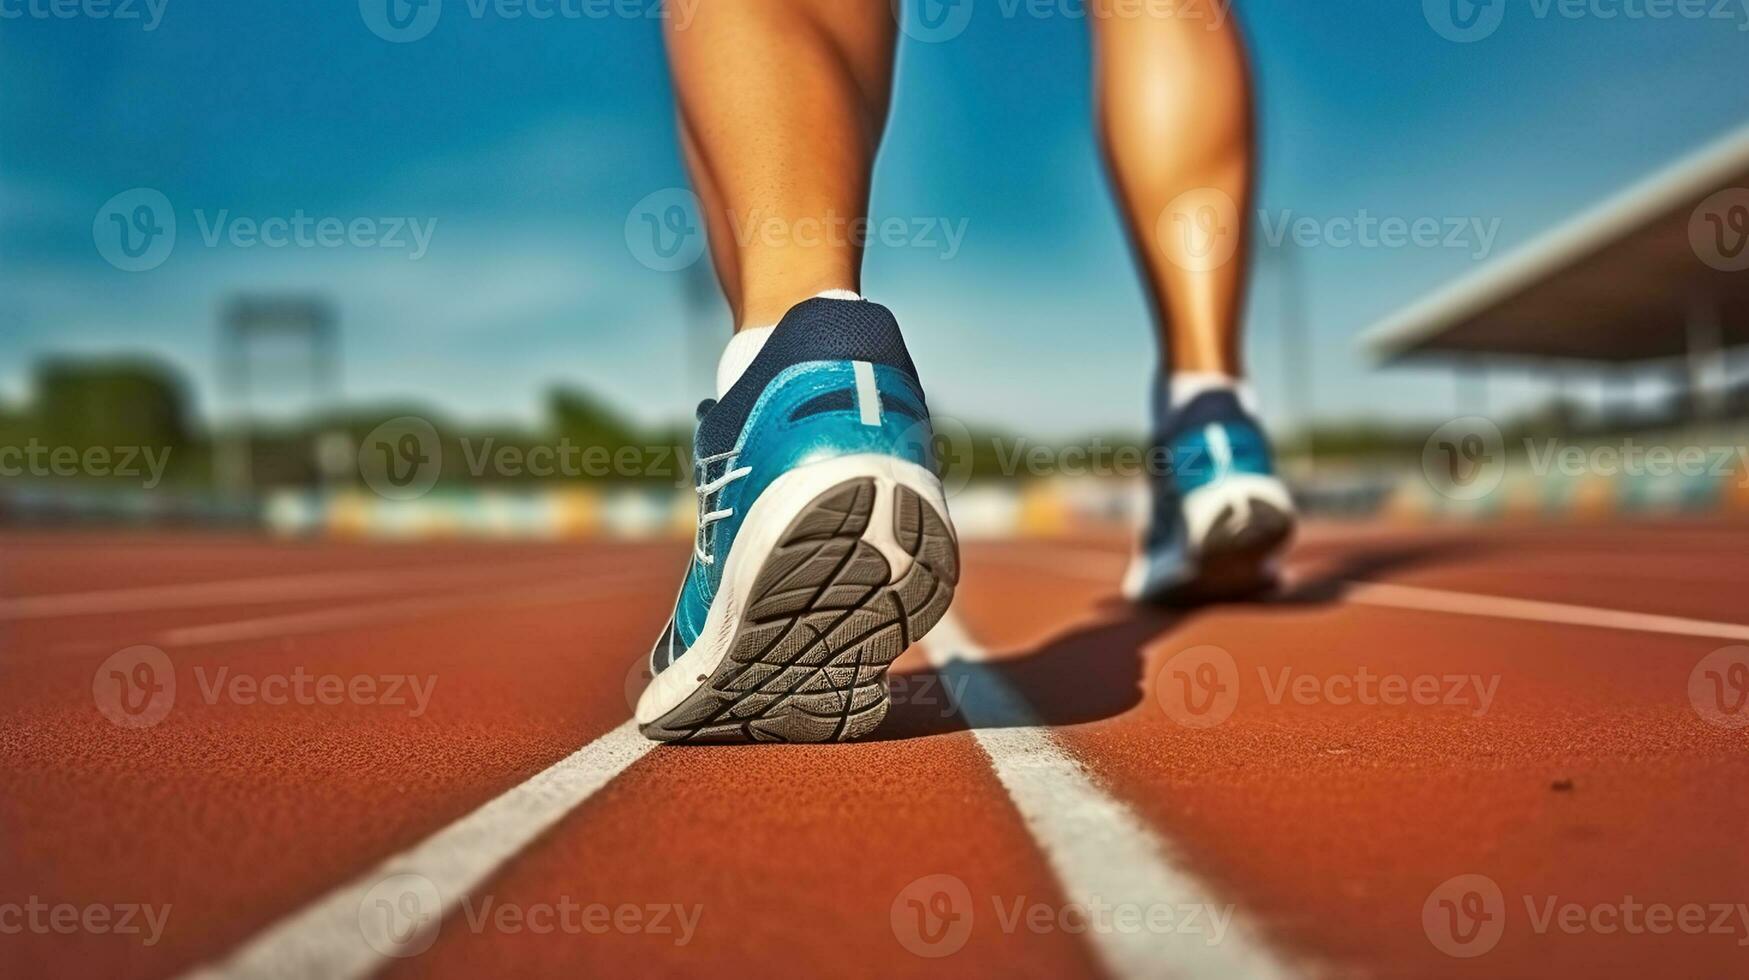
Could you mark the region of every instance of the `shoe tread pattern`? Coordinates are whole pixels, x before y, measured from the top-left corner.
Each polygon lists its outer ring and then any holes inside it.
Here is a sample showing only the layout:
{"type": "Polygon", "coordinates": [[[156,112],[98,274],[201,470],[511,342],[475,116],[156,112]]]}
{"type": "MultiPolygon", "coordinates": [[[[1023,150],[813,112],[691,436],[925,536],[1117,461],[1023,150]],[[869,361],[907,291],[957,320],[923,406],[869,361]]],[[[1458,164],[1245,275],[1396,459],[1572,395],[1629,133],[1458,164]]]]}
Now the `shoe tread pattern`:
{"type": "Polygon", "coordinates": [[[885,675],[892,661],[939,620],[948,608],[959,573],[957,546],[944,518],[904,485],[896,487],[891,503],[894,538],[913,560],[897,581],[882,551],[864,539],[878,499],[873,479],[849,480],[820,494],[794,519],[761,568],[741,616],[733,646],[712,675],[679,705],[643,729],[647,736],[666,742],[829,742],[853,740],[874,731],[890,707],[885,675]]]}

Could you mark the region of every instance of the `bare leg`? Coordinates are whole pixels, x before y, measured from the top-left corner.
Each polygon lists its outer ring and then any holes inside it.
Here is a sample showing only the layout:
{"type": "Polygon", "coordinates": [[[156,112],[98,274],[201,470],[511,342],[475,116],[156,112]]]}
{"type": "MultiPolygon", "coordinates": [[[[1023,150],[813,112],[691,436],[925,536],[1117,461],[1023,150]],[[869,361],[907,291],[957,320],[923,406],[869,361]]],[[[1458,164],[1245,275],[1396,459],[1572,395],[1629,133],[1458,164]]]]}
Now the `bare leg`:
{"type": "Polygon", "coordinates": [[[1169,16],[1146,13],[1132,3],[1096,0],[1091,4],[1096,53],[1096,79],[1105,154],[1157,316],[1165,370],[1242,376],[1241,308],[1245,283],[1253,158],[1251,89],[1243,42],[1236,25],[1216,5],[1180,6],[1169,16]]]}
{"type": "Polygon", "coordinates": [[[859,290],[861,248],[853,233],[866,213],[871,167],[888,108],[896,26],[887,0],[706,0],[683,28],[668,20],[667,48],[680,108],[686,155],[705,214],[715,266],[739,328],[775,324],[793,304],[828,289],[859,290]]]}

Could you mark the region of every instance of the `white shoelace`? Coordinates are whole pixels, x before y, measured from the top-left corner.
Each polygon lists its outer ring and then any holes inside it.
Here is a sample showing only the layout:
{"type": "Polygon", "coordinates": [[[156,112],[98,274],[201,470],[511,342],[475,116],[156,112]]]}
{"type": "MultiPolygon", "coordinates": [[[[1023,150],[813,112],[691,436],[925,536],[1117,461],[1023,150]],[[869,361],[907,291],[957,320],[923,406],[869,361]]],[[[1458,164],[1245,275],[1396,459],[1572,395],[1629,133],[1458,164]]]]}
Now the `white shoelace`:
{"type": "MultiPolygon", "coordinates": [[[[717,478],[695,487],[701,511],[695,536],[695,556],[702,564],[709,565],[714,564],[714,556],[705,551],[704,543],[709,526],[720,520],[733,516],[734,508],[707,510],[709,498],[729,484],[751,473],[751,467],[730,468],[717,478]]],[[[702,476],[708,473],[710,464],[730,459],[735,455],[734,450],[698,459],[695,463],[702,476]]]]}

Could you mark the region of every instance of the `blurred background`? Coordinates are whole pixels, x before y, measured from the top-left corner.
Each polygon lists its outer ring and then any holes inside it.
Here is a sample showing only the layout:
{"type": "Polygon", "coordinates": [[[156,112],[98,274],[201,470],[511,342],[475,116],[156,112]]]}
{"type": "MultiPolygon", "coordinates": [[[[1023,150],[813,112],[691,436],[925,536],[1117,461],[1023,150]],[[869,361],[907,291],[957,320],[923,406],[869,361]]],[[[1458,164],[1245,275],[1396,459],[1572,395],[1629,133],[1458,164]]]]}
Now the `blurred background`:
{"type": "MultiPolygon", "coordinates": [[[[0,0],[0,523],[34,527],[205,526],[289,535],[552,537],[689,533],[690,420],[729,329],[678,153],[659,22],[689,9],[648,0],[367,0],[330,7],[206,0],[0,0]]],[[[1749,337],[1749,86],[1742,84],[1749,4],[1250,2],[1232,7],[1209,0],[1205,14],[1244,22],[1259,78],[1263,152],[1248,333],[1253,379],[1306,509],[1338,520],[1577,520],[1675,513],[1749,514],[1749,371],[1735,346],[1749,337]]],[[[934,399],[956,516],[968,534],[1061,534],[1135,519],[1154,336],[1094,148],[1085,13],[1079,1],[956,0],[925,21],[906,11],[894,108],[877,171],[864,292],[896,310],[934,399]]]]}

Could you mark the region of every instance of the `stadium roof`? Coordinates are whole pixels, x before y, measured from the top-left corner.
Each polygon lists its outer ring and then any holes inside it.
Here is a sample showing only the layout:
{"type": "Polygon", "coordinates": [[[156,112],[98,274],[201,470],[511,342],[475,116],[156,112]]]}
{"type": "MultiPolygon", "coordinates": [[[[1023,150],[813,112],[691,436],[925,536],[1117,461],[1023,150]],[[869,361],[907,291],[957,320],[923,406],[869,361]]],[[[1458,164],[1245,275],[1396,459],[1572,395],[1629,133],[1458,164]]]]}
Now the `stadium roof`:
{"type": "MultiPolygon", "coordinates": [[[[1749,126],[1745,126],[1374,326],[1362,337],[1365,348],[1384,359],[1468,354],[1623,362],[1683,355],[1689,350],[1689,322],[1699,303],[1709,304],[1721,347],[1749,343],[1749,271],[1724,271],[1714,266],[1749,266],[1749,250],[1730,261],[1710,236],[1722,232],[1725,250],[1737,242],[1734,227],[1717,232],[1712,222],[1725,218],[1749,222],[1749,210],[1710,205],[1706,214],[1696,208],[1717,192],[1732,187],[1749,188],[1749,126]]],[[[1749,206],[1749,189],[1729,203],[1749,206]]]]}

